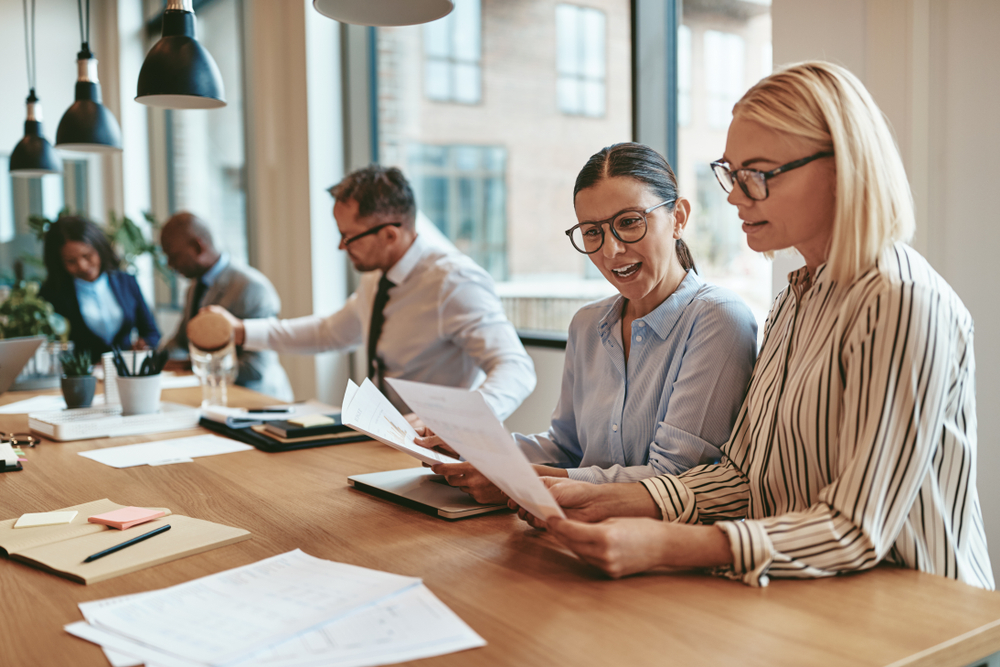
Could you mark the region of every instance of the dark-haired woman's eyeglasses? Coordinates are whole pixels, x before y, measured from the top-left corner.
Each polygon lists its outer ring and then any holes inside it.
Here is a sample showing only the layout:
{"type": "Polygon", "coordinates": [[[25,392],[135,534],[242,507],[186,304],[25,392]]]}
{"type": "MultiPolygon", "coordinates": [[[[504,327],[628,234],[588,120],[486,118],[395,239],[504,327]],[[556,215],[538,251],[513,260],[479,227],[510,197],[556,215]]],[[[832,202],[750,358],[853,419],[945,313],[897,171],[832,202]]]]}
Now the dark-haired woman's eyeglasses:
{"type": "Polygon", "coordinates": [[[765,200],[769,195],[767,181],[778,175],[805,165],[817,159],[834,156],[834,152],[820,152],[804,158],[788,163],[770,171],[764,172],[754,169],[745,168],[732,170],[727,162],[723,161],[712,162],[711,166],[722,188],[727,194],[732,192],[735,182],[739,184],[742,191],[751,199],[757,201],[765,200]]]}
{"type": "Polygon", "coordinates": [[[644,210],[636,210],[630,209],[620,212],[608,219],[600,221],[579,223],[565,232],[575,249],[584,254],[593,254],[602,248],[605,240],[605,233],[604,226],[608,225],[614,237],[623,243],[629,244],[639,242],[645,235],[648,227],[646,215],[663,206],[673,203],[677,199],[670,199],[657,204],[644,210]]]}

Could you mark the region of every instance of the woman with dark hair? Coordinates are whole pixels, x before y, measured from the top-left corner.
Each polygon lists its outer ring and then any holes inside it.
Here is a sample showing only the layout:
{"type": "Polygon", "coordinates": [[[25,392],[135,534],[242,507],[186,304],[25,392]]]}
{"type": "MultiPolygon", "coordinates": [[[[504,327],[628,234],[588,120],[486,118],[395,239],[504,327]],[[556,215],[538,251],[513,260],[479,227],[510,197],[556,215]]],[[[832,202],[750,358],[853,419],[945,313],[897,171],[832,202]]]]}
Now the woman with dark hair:
{"type": "Polygon", "coordinates": [[[66,318],[70,325],[70,337],[77,350],[88,350],[96,362],[113,345],[124,348],[133,347],[131,340],[133,330],[137,330],[139,336],[134,345],[135,349],[155,348],[160,339],[160,333],[133,276],[120,270],[121,263],[105,233],[93,222],[78,216],[61,216],[47,231],[44,241],[44,260],[47,271],[47,278],[39,294],[53,304],[55,311],[66,318]]]}
{"type": "MultiPolygon", "coordinates": [[[[668,472],[680,472],[698,464],[717,460],[738,412],[756,356],[756,323],[747,305],[733,292],[707,284],[698,276],[690,252],[681,237],[690,216],[691,204],[678,194],[674,173],[664,158],[648,146],[626,142],[605,148],[590,158],[577,177],[573,198],[579,223],[566,232],[575,250],[586,255],[620,294],[582,307],[569,326],[561,394],[548,432],[514,437],[541,475],[568,477],[596,483],[636,481],[668,472]]],[[[435,471],[482,503],[502,500],[499,490],[468,463],[434,465],[435,471]]],[[[419,440],[425,446],[442,446],[436,435],[419,440]]]]}

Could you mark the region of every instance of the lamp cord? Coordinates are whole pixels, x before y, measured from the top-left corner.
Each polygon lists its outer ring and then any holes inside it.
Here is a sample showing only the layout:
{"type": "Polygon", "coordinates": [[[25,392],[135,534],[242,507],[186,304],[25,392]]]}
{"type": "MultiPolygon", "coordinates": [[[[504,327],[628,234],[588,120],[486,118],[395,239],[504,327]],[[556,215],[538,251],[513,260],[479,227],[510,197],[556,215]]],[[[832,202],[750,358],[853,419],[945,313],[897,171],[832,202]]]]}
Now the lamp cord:
{"type": "Polygon", "coordinates": [[[89,47],[90,23],[90,0],[86,0],[86,20],[84,17],[84,11],[83,0],[78,0],[78,11],[80,30],[81,42],[83,47],[81,51],[89,56],[90,52],[89,47]]]}
{"type": "Polygon", "coordinates": [[[36,78],[35,41],[35,0],[31,0],[30,29],[29,28],[28,0],[23,0],[25,31],[25,42],[27,71],[29,87],[32,98],[34,94],[36,78]]]}

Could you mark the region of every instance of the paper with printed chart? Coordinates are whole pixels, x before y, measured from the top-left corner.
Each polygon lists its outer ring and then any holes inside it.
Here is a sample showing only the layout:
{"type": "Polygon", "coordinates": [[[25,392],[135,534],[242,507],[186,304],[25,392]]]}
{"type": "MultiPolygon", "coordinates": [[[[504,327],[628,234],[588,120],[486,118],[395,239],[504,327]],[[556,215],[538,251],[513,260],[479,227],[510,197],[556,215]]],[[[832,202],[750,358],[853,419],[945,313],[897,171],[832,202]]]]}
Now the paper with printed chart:
{"type": "Polygon", "coordinates": [[[429,465],[440,463],[457,463],[458,459],[420,446],[414,443],[414,438],[418,435],[409,423],[367,377],[360,387],[349,379],[341,409],[341,419],[344,424],[377,440],[393,448],[408,454],[429,465]]]}
{"type": "MultiPolygon", "coordinates": [[[[365,667],[414,660],[482,646],[486,642],[480,637],[424,586],[419,584],[390,595],[376,603],[288,640],[229,665],[243,667],[365,667]]],[[[101,645],[113,667],[129,667],[144,663],[161,667],[189,667],[206,663],[179,658],[84,622],[65,625],[66,632],[101,645]]],[[[140,600],[151,592],[78,604],[85,618],[92,623],[98,611],[140,600]]]]}
{"type": "Polygon", "coordinates": [[[97,610],[91,615],[91,624],[97,629],[140,644],[176,659],[210,665],[224,665],[246,659],[258,652],[320,627],[420,583],[418,579],[315,558],[297,550],[245,566],[132,598],[124,603],[97,610]]]}
{"type": "Polygon", "coordinates": [[[407,405],[411,407],[424,423],[521,507],[540,518],[547,519],[553,516],[564,518],[563,512],[512,437],[486,403],[481,393],[457,388],[446,387],[391,378],[386,379],[407,405]]]}

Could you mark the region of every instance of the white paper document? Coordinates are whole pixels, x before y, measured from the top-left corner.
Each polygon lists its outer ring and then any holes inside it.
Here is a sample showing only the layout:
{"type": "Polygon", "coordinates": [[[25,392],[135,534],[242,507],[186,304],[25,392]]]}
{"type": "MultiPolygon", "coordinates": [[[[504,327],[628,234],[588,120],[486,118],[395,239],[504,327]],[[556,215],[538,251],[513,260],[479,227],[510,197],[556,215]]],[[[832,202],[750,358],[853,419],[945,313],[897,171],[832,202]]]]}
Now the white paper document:
{"type": "Polygon", "coordinates": [[[31,398],[0,406],[0,414],[26,414],[31,412],[61,410],[66,408],[66,403],[61,395],[39,395],[31,398]]]}
{"type": "Polygon", "coordinates": [[[262,667],[362,667],[422,658],[484,645],[484,641],[424,587],[421,580],[314,558],[297,550],[266,560],[159,591],[80,604],[88,623],[68,624],[67,632],[99,644],[119,660],[115,667],[124,667],[132,659],[161,667],[189,667],[193,665],[231,665],[262,667]]]}
{"type": "Polygon", "coordinates": [[[233,440],[212,435],[197,436],[106,448],[79,452],[79,455],[115,468],[124,468],[142,465],[154,465],[182,461],[187,459],[250,450],[254,447],[233,440]]]}
{"type": "MultiPolygon", "coordinates": [[[[136,597],[136,595],[127,595],[101,600],[84,602],[77,604],[84,616],[88,622],[92,620],[93,614],[100,609],[110,606],[117,605],[136,597]]],[[[112,667],[137,667],[143,664],[143,661],[135,657],[107,648],[102,648],[112,667]]],[[[86,623],[82,623],[79,625],[86,625],[86,623]]]]}
{"type": "MultiPolygon", "coordinates": [[[[0,406],[0,414],[26,414],[30,413],[63,410],[67,408],[64,398],[60,395],[39,395],[31,398],[0,406]]],[[[93,407],[104,405],[104,395],[96,395],[92,403],[93,407]]]]}
{"type": "Polygon", "coordinates": [[[406,453],[423,462],[432,465],[439,463],[457,463],[458,459],[428,449],[415,444],[414,439],[418,435],[409,423],[367,377],[360,387],[349,379],[347,385],[341,411],[342,423],[402,452],[406,453]]]}
{"type": "Polygon", "coordinates": [[[520,506],[539,518],[546,519],[553,516],[565,518],[563,512],[524,454],[489,407],[479,392],[396,379],[387,377],[388,382],[399,395],[432,430],[520,506]]]}

